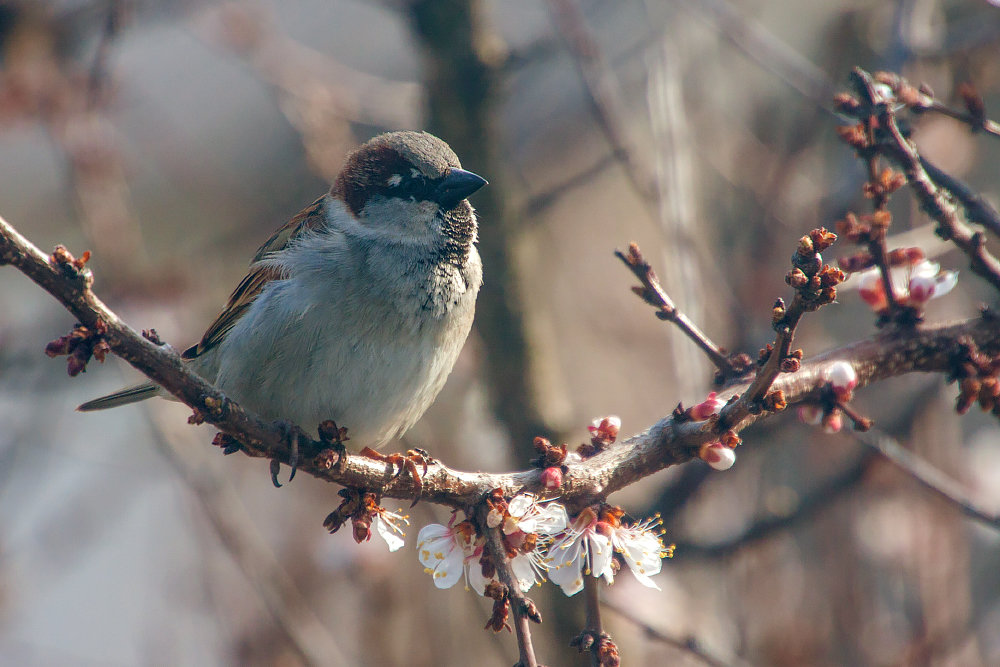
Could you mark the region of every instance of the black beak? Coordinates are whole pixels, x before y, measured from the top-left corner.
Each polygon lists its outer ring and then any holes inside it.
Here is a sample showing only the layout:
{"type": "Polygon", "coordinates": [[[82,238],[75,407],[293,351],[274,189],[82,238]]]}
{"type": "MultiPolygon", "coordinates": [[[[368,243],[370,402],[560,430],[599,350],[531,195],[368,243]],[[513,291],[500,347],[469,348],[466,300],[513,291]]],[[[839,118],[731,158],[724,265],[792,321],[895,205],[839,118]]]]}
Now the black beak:
{"type": "Polygon", "coordinates": [[[435,198],[442,210],[449,210],[453,208],[460,202],[488,183],[485,179],[474,173],[458,168],[451,168],[449,173],[440,183],[435,192],[435,198]]]}

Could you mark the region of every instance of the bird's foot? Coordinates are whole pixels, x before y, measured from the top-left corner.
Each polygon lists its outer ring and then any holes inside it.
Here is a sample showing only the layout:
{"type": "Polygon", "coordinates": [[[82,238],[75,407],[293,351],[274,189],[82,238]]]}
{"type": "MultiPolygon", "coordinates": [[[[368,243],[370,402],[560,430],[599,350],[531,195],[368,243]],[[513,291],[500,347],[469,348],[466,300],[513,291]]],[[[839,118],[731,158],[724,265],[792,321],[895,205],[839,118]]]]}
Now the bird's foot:
{"type": "Polygon", "coordinates": [[[422,477],[417,465],[422,466],[423,476],[427,474],[429,465],[437,462],[425,450],[417,448],[407,450],[405,454],[401,453],[383,454],[369,447],[361,449],[360,456],[387,463],[391,469],[399,465],[398,470],[392,475],[394,479],[400,476],[404,470],[408,471],[414,483],[415,496],[410,507],[415,506],[419,500],[422,490],[422,477]]]}
{"type": "MultiPolygon", "coordinates": [[[[300,439],[311,440],[301,428],[289,421],[285,420],[279,420],[274,423],[278,429],[282,431],[282,436],[288,448],[288,464],[291,470],[288,481],[289,483],[294,479],[299,461],[300,455],[300,439]]],[[[272,482],[277,489],[282,486],[278,481],[277,477],[280,469],[280,462],[276,459],[272,459],[271,466],[271,476],[272,482]]]]}

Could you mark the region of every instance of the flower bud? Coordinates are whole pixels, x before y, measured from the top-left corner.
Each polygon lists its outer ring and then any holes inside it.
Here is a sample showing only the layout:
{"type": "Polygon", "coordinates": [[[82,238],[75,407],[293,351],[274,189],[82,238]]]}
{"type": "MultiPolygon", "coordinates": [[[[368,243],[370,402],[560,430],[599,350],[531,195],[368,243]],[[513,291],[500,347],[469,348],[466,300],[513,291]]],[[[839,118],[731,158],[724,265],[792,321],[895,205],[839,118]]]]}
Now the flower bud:
{"type": "Polygon", "coordinates": [[[810,405],[803,405],[798,408],[798,418],[805,424],[813,426],[818,426],[822,421],[824,412],[822,408],[816,405],[808,404],[810,405]]]}
{"type": "Polygon", "coordinates": [[[835,410],[823,419],[823,428],[826,433],[833,434],[840,432],[843,426],[843,420],[842,415],[839,410],[835,410]]]}
{"type": "Polygon", "coordinates": [[[873,310],[878,311],[885,309],[889,304],[885,292],[881,276],[878,270],[870,270],[862,275],[859,287],[859,293],[861,297],[873,310]]]}
{"type": "Polygon", "coordinates": [[[734,450],[724,446],[719,442],[712,442],[702,445],[699,453],[699,457],[706,461],[713,469],[721,471],[731,468],[735,462],[736,458],[734,450]]]}
{"type": "Polygon", "coordinates": [[[844,361],[837,361],[827,368],[824,373],[825,378],[833,385],[834,389],[843,392],[848,392],[852,390],[857,386],[858,380],[857,375],[852,365],[844,361]]]}
{"type": "Polygon", "coordinates": [[[543,485],[546,490],[553,491],[557,490],[562,486],[563,476],[562,470],[558,467],[548,467],[543,470],[541,474],[541,480],[543,485]]]}
{"type": "Polygon", "coordinates": [[[716,413],[723,407],[724,403],[717,397],[717,392],[710,392],[706,400],[692,407],[690,411],[691,419],[695,421],[702,421],[707,419],[712,415],[716,413]]]}

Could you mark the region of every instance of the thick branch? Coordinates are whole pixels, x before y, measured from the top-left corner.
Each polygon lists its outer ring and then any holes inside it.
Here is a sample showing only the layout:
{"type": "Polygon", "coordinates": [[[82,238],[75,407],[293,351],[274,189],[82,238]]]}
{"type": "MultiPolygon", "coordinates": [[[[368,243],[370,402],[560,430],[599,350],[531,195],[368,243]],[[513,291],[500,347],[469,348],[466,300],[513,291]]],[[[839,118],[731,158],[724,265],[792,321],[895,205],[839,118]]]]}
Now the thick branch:
{"type": "MultiPolygon", "coordinates": [[[[87,278],[66,273],[0,218],[0,263],[11,263],[58,300],[85,325],[96,329],[99,320],[107,325],[106,341],[111,350],[202,415],[206,421],[243,442],[246,454],[288,462],[287,431],[240,408],[203,379],[189,371],[173,350],[153,344],[124,323],[91,292],[87,278]]],[[[913,330],[893,330],[828,352],[803,364],[799,372],[778,375],[770,389],[783,391],[788,405],[804,399],[822,380],[822,370],[835,360],[849,361],[857,373],[860,386],[913,371],[944,372],[948,371],[960,337],[967,337],[986,353],[1000,352],[1000,322],[987,317],[913,330]]],[[[603,498],[648,475],[696,457],[699,446],[717,437],[710,422],[676,423],[670,415],[636,435],[579,464],[571,466],[559,495],[571,510],[603,498]]],[[[421,499],[452,507],[469,507],[495,488],[510,496],[522,490],[541,491],[538,470],[501,474],[459,471],[435,464],[423,478],[421,499]]],[[[298,469],[318,478],[356,488],[381,489],[383,497],[413,498],[417,490],[408,474],[393,478],[391,469],[385,464],[355,455],[346,456],[340,464],[329,469],[322,464],[330,458],[316,456],[324,446],[318,441],[300,443],[303,460],[298,469]]],[[[728,427],[738,431],[771,414],[766,411],[754,414],[731,410],[740,404],[736,402],[722,411],[728,427]]],[[[748,384],[732,386],[719,396],[723,400],[746,391],[748,384]]]]}

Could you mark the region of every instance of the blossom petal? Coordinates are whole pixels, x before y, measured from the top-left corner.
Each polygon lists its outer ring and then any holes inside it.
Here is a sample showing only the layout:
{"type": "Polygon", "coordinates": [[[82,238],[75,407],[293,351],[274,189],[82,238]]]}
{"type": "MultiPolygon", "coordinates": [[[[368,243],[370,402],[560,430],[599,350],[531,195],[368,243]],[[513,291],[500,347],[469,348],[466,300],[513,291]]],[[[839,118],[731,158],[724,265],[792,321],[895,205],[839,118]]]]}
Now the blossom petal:
{"type": "Polygon", "coordinates": [[[394,552],[404,546],[403,531],[397,526],[384,519],[381,514],[376,514],[374,521],[376,531],[381,538],[387,543],[389,551],[394,552]]]}
{"type": "Polygon", "coordinates": [[[550,580],[554,583],[560,586],[566,596],[572,596],[579,592],[583,587],[583,579],[581,571],[576,562],[565,562],[559,566],[549,569],[548,574],[550,580]]]}
{"type": "Polygon", "coordinates": [[[635,577],[642,585],[659,590],[659,586],[649,576],[660,573],[662,565],[663,545],[659,538],[652,532],[630,529],[621,531],[624,538],[617,541],[621,554],[635,577]]]}
{"type": "Polygon", "coordinates": [[[480,596],[484,596],[485,591],[487,584],[492,580],[482,575],[482,568],[476,559],[466,559],[466,579],[467,587],[475,592],[480,596]]]}
{"type": "Polygon", "coordinates": [[[432,576],[436,587],[441,589],[450,588],[462,578],[464,567],[464,554],[457,541],[455,533],[451,528],[438,524],[429,524],[421,529],[418,535],[418,559],[425,567],[425,571],[432,576]]]}
{"type": "Polygon", "coordinates": [[[591,574],[595,577],[599,577],[603,576],[609,584],[613,583],[614,577],[614,571],[612,567],[613,553],[610,539],[602,535],[595,533],[591,533],[585,539],[589,539],[588,552],[588,566],[591,571],[586,574],[591,574]]]}
{"type": "Polygon", "coordinates": [[[920,277],[933,278],[939,274],[940,270],[940,264],[927,260],[923,260],[910,268],[909,278],[920,277]]]}
{"type": "Polygon", "coordinates": [[[948,293],[957,285],[958,277],[958,272],[954,271],[946,271],[936,276],[936,285],[933,293],[932,298],[936,298],[948,293]]]}
{"type": "Polygon", "coordinates": [[[573,596],[583,588],[582,572],[583,568],[583,540],[580,535],[571,532],[557,538],[549,548],[548,553],[548,576],[551,581],[561,587],[566,596],[573,596]]]}
{"type": "Polygon", "coordinates": [[[523,517],[535,501],[535,497],[531,494],[526,493],[514,497],[508,504],[508,511],[511,516],[518,517],[523,517]]]}
{"type": "Polygon", "coordinates": [[[511,569],[518,581],[518,586],[522,592],[526,592],[532,588],[535,584],[539,584],[544,581],[544,577],[541,573],[541,566],[534,561],[529,554],[519,554],[511,560],[511,569]]]}

